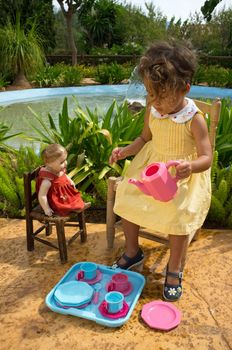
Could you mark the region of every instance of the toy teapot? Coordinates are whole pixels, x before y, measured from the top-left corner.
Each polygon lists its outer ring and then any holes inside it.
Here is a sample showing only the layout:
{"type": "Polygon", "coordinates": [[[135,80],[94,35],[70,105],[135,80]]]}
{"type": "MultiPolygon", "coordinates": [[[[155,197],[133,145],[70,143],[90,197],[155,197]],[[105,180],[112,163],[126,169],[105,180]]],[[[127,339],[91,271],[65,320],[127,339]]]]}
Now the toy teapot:
{"type": "Polygon", "coordinates": [[[159,162],[153,163],[147,166],[142,173],[141,178],[142,176],[142,182],[132,178],[129,179],[128,182],[135,185],[143,192],[147,195],[154,197],[154,199],[166,202],[174,198],[178,188],[177,185],[178,178],[171,175],[168,170],[170,167],[179,165],[181,163],[178,161],[170,161],[166,163],[159,162]]]}

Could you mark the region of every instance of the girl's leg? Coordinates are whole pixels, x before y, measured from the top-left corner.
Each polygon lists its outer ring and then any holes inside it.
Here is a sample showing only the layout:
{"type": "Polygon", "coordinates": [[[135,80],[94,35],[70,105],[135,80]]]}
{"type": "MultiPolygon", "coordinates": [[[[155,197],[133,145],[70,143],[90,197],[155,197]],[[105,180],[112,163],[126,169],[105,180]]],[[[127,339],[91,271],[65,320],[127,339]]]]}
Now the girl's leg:
{"type": "MultiPolygon", "coordinates": [[[[122,224],[125,237],[125,253],[129,258],[133,258],[138,252],[139,248],[138,238],[139,234],[139,226],[124,219],[122,219],[122,224]]],[[[118,262],[120,265],[124,265],[126,261],[125,260],[122,256],[118,261],[118,262]]]]}
{"type": "MultiPolygon", "coordinates": [[[[188,245],[188,235],[169,235],[170,251],[170,256],[169,260],[168,267],[169,272],[173,272],[178,273],[182,270],[183,264],[182,264],[185,259],[187,251],[188,245]]],[[[167,276],[167,283],[171,284],[176,285],[179,283],[178,279],[174,278],[170,276],[167,276]]]]}

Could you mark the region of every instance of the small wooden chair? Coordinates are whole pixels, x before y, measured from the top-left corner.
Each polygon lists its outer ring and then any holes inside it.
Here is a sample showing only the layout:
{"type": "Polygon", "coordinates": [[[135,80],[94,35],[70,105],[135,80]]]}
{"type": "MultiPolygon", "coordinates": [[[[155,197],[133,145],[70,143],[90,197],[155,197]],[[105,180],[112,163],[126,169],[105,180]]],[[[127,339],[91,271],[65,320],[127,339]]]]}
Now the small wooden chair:
{"type": "MultiPolygon", "coordinates": [[[[108,180],[107,206],[106,221],[106,231],[108,248],[113,248],[115,236],[115,225],[119,225],[120,221],[116,223],[116,214],[114,214],[113,209],[115,200],[115,196],[118,182],[122,181],[122,177],[110,177],[108,180]]],[[[220,116],[221,104],[220,99],[215,99],[212,104],[197,100],[194,100],[199,109],[206,115],[210,117],[209,137],[212,147],[214,151],[215,145],[216,131],[220,116]]],[[[145,228],[140,228],[139,236],[154,241],[168,245],[168,236],[161,235],[149,231],[145,228]]],[[[197,232],[189,236],[189,244],[193,239],[195,240],[200,230],[197,230],[197,232]]]]}
{"type": "Polygon", "coordinates": [[[84,211],[91,206],[91,203],[85,203],[84,209],[73,212],[70,216],[63,217],[59,216],[55,216],[49,217],[44,214],[43,210],[38,203],[37,194],[33,191],[33,187],[32,183],[38,175],[40,168],[38,168],[31,172],[24,173],[24,188],[25,198],[26,220],[27,251],[34,251],[34,239],[42,243],[59,250],[60,258],[61,262],[64,263],[68,260],[67,251],[67,245],[70,245],[79,235],[82,243],[87,240],[87,234],[85,220],[84,211]],[[52,226],[55,226],[57,235],[58,245],[53,244],[47,240],[37,237],[38,234],[44,230],[45,230],[46,236],[49,236],[52,232],[52,226]],[[77,227],[78,231],[66,242],[65,233],[65,226],[70,226],[77,227]],[[38,229],[34,231],[33,224],[33,219],[38,221],[42,224],[38,229]]]}

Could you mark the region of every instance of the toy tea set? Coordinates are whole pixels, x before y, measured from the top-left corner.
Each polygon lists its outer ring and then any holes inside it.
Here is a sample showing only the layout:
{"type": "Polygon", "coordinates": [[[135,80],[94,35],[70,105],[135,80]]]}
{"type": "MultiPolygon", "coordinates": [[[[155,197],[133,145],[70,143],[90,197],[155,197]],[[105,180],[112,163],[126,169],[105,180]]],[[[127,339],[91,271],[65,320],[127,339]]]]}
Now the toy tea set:
{"type": "MultiPolygon", "coordinates": [[[[72,266],[58,283],[49,293],[46,298],[46,305],[53,311],[62,314],[75,316],[88,319],[97,323],[110,327],[117,327],[121,326],[128,321],[145,284],[145,278],[139,273],[133,271],[117,269],[115,270],[109,267],[91,262],[81,262],[72,266]]],[[[141,316],[146,323],[152,328],[164,330],[169,330],[177,326],[180,322],[180,312],[171,303],[159,301],[154,301],[144,305],[142,311],[141,316]]]]}
{"type": "MultiPolygon", "coordinates": [[[[144,276],[136,272],[128,270],[114,269],[103,265],[90,262],[81,262],[72,266],[58,283],[49,293],[46,298],[46,304],[52,311],[66,315],[71,315],[88,319],[109,327],[118,327],[123,325],[130,317],[144,286],[145,282],[144,276]]],[[[136,185],[146,194],[152,196],[157,200],[168,201],[174,197],[177,191],[177,178],[171,176],[168,170],[170,166],[175,166],[181,163],[175,161],[171,161],[167,163],[154,163],[145,168],[142,174],[142,182],[130,178],[129,182],[136,185]]],[[[169,330],[175,327],[180,323],[181,317],[180,311],[172,304],[168,302],[158,301],[153,301],[143,306],[141,314],[142,319],[152,328],[163,330],[169,330]]]]}
{"type": "Polygon", "coordinates": [[[49,293],[46,298],[46,304],[52,311],[66,315],[71,315],[88,319],[100,324],[111,327],[117,327],[122,325],[129,319],[135,305],[141,293],[145,283],[145,279],[140,273],[118,269],[114,270],[109,267],[91,262],[79,262],[72,266],[53,289],[49,293]]]}

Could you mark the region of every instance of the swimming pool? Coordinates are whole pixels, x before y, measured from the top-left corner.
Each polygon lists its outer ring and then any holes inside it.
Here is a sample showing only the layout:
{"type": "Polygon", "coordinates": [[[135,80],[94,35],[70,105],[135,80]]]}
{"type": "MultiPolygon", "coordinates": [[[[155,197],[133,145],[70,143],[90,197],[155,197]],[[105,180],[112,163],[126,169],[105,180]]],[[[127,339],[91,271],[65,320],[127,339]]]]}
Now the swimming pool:
{"type": "MultiPolygon", "coordinates": [[[[72,117],[76,102],[73,98],[74,95],[82,107],[88,106],[91,110],[98,106],[99,113],[104,113],[115,98],[118,103],[122,103],[126,98],[132,101],[139,101],[144,103],[144,97],[146,93],[142,84],[133,84],[127,85],[123,85],[102,85],[75,87],[51,88],[31,89],[16,91],[0,92],[0,106],[4,107],[0,114],[0,120],[12,126],[11,133],[23,132],[29,135],[33,134],[27,120],[33,120],[33,114],[28,108],[29,105],[35,112],[40,114],[45,121],[47,121],[47,116],[49,112],[53,116],[54,120],[58,120],[58,115],[61,111],[63,101],[65,96],[67,96],[70,115],[72,117]]],[[[232,98],[232,89],[227,89],[212,87],[196,86],[192,86],[188,96],[194,98],[213,98],[217,97],[224,98],[232,98]]],[[[23,142],[18,137],[9,141],[12,146],[17,147],[23,142]]]]}
{"type": "MultiPolygon", "coordinates": [[[[72,95],[81,97],[90,95],[94,97],[104,95],[115,98],[120,97],[126,97],[129,93],[129,97],[136,96],[141,93],[145,96],[145,90],[142,85],[138,84],[130,85],[125,84],[121,85],[105,85],[89,86],[71,87],[53,88],[29,89],[17,91],[8,91],[0,93],[0,106],[8,106],[12,104],[29,102],[42,100],[46,100],[59,97],[64,98],[64,96],[68,96],[72,95]]],[[[217,97],[222,98],[232,98],[232,89],[219,88],[215,87],[195,86],[193,85],[188,96],[194,98],[210,98],[212,99],[217,97]]]]}

